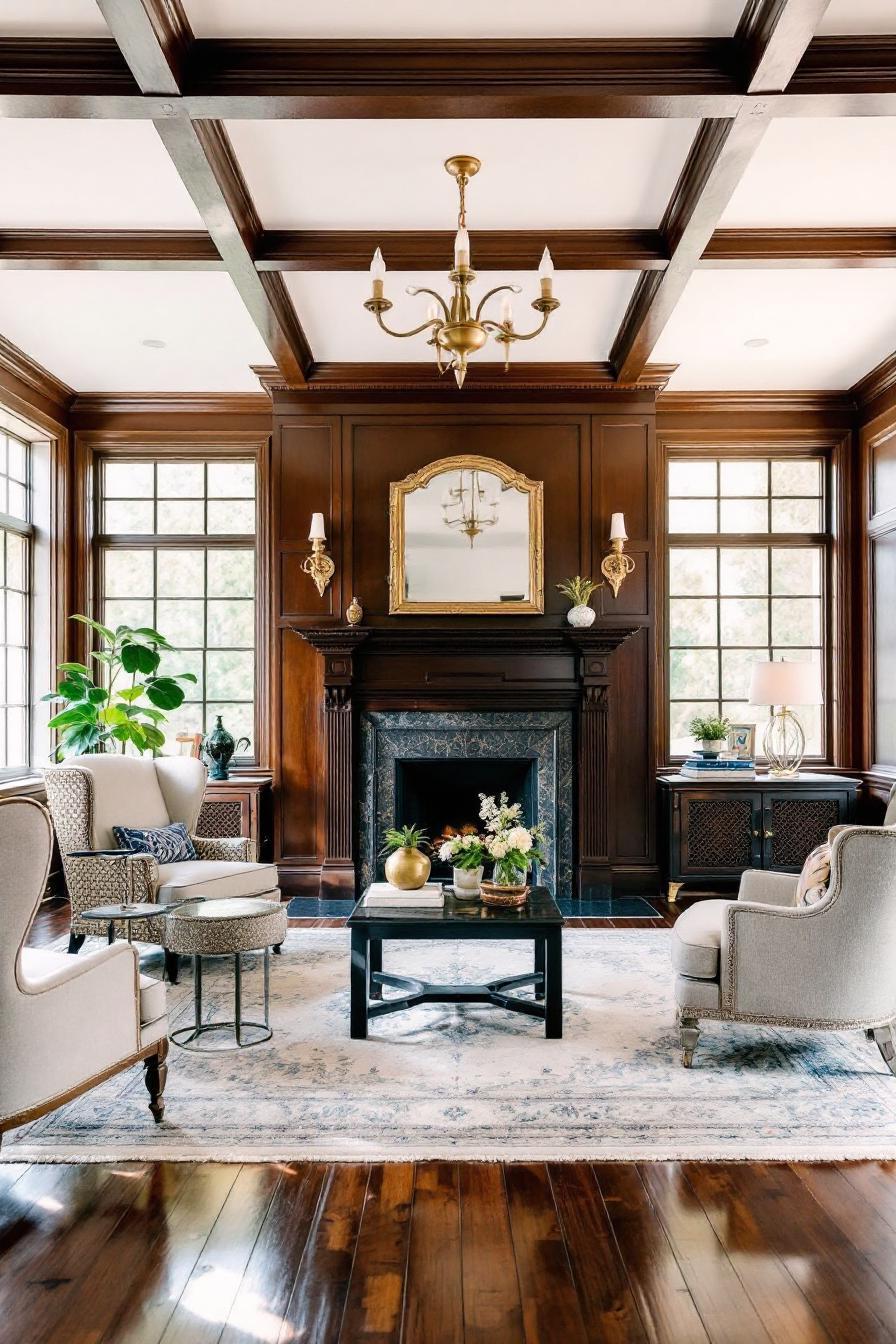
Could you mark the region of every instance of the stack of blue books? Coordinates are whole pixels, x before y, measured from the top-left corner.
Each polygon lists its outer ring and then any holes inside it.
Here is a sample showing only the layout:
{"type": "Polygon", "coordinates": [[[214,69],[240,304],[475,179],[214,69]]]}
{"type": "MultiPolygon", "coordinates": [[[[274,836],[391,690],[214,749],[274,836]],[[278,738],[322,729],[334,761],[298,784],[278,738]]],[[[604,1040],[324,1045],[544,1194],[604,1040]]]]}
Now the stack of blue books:
{"type": "Polygon", "coordinates": [[[704,757],[695,755],[687,758],[679,771],[683,776],[694,779],[712,779],[727,778],[752,779],[756,777],[754,758],[722,759],[718,757],[704,757]]]}

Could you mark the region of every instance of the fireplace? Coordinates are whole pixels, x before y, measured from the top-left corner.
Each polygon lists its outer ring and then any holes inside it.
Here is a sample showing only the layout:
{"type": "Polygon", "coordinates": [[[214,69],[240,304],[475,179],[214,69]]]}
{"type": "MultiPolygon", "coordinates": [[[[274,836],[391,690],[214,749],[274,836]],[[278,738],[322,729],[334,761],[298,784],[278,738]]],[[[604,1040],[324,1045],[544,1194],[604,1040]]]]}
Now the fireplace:
{"type": "MultiPolygon", "coordinates": [[[[399,823],[411,822],[422,827],[433,842],[444,833],[460,832],[464,826],[483,827],[479,817],[480,793],[498,796],[503,790],[511,801],[522,804],[522,817],[526,824],[534,824],[538,816],[537,793],[537,762],[535,758],[500,758],[448,759],[413,758],[396,760],[395,813],[399,823]]],[[[433,855],[432,877],[438,880],[450,880],[452,865],[441,862],[436,851],[433,855]]]]}
{"type": "MultiPolygon", "coordinates": [[[[412,822],[426,827],[432,838],[446,825],[477,824],[480,792],[498,794],[504,790],[512,800],[522,803],[526,821],[544,826],[546,861],[536,876],[556,895],[567,897],[572,893],[572,817],[573,811],[572,714],[562,711],[427,712],[386,710],[361,713],[361,761],[358,773],[358,848],[361,887],[383,876],[383,861],[378,854],[386,828],[412,822]]],[[[450,868],[434,860],[434,877],[450,878],[450,868]]]]}

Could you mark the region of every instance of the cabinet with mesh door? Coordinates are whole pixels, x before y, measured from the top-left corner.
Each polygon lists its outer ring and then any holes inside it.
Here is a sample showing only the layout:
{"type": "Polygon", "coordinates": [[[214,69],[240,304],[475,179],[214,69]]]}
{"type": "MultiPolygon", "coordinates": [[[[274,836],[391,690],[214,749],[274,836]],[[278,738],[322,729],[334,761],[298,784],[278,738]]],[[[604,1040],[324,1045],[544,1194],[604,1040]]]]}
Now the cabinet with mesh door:
{"type": "Polygon", "coordinates": [[[270,860],[272,843],[271,826],[271,790],[272,780],[270,776],[232,776],[226,781],[208,781],[195,833],[205,838],[227,838],[243,836],[254,841],[258,860],[270,860]]]}
{"type": "Polygon", "coordinates": [[[684,884],[729,894],[744,870],[751,867],[798,873],[811,850],[825,839],[831,826],[853,820],[859,781],[845,777],[804,773],[790,781],[764,776],[751,781],[731,780],[696,781],[677,775],[658,778],[664,875],[669,898],[674,900],[684,884]]]}

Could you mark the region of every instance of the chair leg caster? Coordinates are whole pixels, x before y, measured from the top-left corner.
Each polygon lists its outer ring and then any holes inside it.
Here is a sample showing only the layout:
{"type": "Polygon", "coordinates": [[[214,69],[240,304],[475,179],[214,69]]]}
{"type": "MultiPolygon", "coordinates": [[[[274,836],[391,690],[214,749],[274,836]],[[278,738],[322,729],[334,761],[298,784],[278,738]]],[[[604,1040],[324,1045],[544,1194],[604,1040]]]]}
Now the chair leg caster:
{"type": "Polygon", "coordinates": [[[891,1073],[896,1077],[896,1041],[894,1041],[894,1031],[892,1025],[887,1025],[873,1030],[873,1037],[883,1059],[891,1073]]]}
{"type": "Polygon", "coordinates": [[[180,961],[179,954],[166,949],[164,954],[165,962],[165,974],[172,985],[178,985],[180,961]]]}
{"type": "Polygon", "coordinates": [[[697,1019],[693,1017],[686,1017],[682,1016],[679,1021],[680,1041],[682,1053],[682,1061],[683,1067],[688,1068],[692,1067],[693,1058],[700,1035],[700,1027],[697,1019]]]}
{"type": "Polygon", "coordinates": [[[69,954],[77,954],[83,945],[86,935],[82,934],[76,934],[71,931],[67,950],[69,954]]]}
{"type": "Polygon", "coordinates": [[[167,1078],[167,1065],[166,1061],[169,1050],[169,1039],[165,1038],[158,1045],[157,1052],[144,1060],[144,1080],[150,1098],[149,1108],[156,1123],[162,1122],[165,1108],[164,1093],[167,1078]]]}
{"type": "Polygon", "coordinates": [[[282,947],[282,943],[273,945],[273,953],[277,955],[281,954],[282,947]]]}

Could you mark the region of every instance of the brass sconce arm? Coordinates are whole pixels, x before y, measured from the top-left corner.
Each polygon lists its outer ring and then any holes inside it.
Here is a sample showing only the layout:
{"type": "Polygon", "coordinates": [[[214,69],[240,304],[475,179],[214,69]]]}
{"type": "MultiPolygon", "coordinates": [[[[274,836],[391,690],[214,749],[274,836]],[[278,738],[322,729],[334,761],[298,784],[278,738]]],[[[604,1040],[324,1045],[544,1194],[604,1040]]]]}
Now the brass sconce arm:
{"type": "Polygon", "coordinates": [[[624,542],[622,538],[616,538],[611,541],[612,551],[605,556],[601,564],[601,572],[608,582],[612,590],[614,599],[618,597],[619,590],[623,582],[635,568],[635,563],[629,556],[624,553],[624,542]]]}
{"type": "Polygon", "coordinates": [[[305,560],[302,565],[302,571],[313,579],[320,596],[323,597],[326,588],[335,573],[335,564],[330,555],[326,552],[325,541],[315,537],[312,541],[312,552],[305,560]]]}

